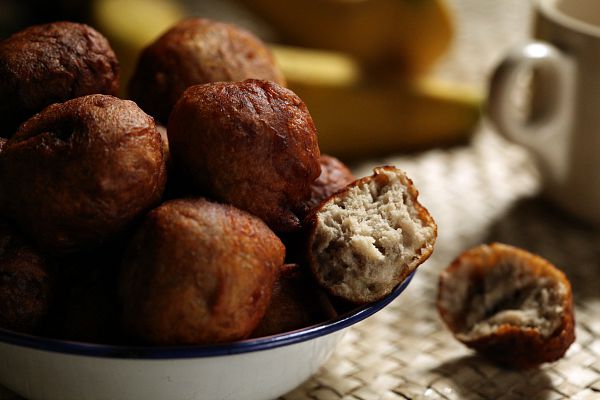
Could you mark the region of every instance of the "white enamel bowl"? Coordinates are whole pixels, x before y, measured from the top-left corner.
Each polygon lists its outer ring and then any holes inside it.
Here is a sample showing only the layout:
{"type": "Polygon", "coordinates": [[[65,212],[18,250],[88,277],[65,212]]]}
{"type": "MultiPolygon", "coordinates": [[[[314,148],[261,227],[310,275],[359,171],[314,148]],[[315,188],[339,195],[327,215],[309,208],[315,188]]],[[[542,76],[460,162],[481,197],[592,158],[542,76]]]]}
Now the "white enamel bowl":
{"type": "Polygon", "coordinates": [[[328,322],[284,334],[221,345],[172,347],[131,347],[102,345],[62,341],[22,334],[0,329],[0,384],[30,400],[257,400],[275,399],[298,386],[315,372],[328,358],[349,327],[382,309],[401,293],[412,279],[412,275],[381,301],[357,309],[328,322]]]}

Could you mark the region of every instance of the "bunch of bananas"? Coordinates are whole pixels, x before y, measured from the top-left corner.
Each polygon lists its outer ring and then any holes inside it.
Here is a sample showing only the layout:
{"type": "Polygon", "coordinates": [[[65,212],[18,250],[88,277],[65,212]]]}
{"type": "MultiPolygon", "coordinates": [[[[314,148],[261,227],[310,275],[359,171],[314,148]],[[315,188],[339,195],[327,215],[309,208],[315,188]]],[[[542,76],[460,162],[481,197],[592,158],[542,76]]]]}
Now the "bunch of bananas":
{"type": "Polygon", "coordinates": [[[478,121],[480,114],[481,95],[472,88],[426,76],[416,76],[400,81],[369,81],[364,78],[360,64],[346,54],[299,48],[273,46],[273,52],[286,77],[288,86],[306,103],[317,127],[320,147],[323,152],[348,160],[358,158],[459,143],[469,137],[478,121]]]}
{"type": "Polygon", "coordinates": [[[301,47],[274,47],[274,53],[288,81],[288,86],[305,101],[318,128],[320,146],[323,151],[346,159],[455,143],[468,138],[479,120],[481,96],[475,89],[437,80],[427,74],[430,69],[447,50],[453,40],[454,26],[452,15],[443,0],[238,0],[262,17],[278,31],[288,42],[301,47]]]}
{"type": "MultiPolygon", "coordinates": [[[[438,80],[429,75],[429,71],[452,43],[455,22],[444,0],[236,0],[264,20],[286,41],[286,45],[272,45],[273,52],[288,82],[288,87],[299,95],[307,105],[318,129],[320,146],[323,152],[345,159],[374,156],[460,142],[468,138],[478,122],[480,114],[481,94],[472,88],[438,80]]],[[[96,0],[96,14],[100,26],[116,45],[123,44],[122,55],[125,78],[130,67],[127,60],[169,26],[185,14],[177,2],[168,0],[96,0]]]]}

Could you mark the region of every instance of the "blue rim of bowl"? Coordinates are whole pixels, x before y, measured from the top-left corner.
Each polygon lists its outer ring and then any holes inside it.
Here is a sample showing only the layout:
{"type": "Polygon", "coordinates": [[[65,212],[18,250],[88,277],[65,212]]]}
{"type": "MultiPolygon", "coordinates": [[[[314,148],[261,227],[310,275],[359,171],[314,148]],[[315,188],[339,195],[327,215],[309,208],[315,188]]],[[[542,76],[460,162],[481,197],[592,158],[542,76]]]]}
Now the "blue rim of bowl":
{"type": "Polygon", "coordinates": [[[402,293],[411,281],[415,273],[414,271],[389,294],[379,301],[360,307],[333,320],[305,328],[281,334],[223,344],[188,346],[145,346],[107,345],[68,341],[53,339],[10,331],[0,328],[0,342],[11,344],[34,349],[84,356],[132,359],[171,359],[213,357],[245,353],[275,348],[302,342],[330,334],[348,327],[363,320],[381,310],[402,293]]]}

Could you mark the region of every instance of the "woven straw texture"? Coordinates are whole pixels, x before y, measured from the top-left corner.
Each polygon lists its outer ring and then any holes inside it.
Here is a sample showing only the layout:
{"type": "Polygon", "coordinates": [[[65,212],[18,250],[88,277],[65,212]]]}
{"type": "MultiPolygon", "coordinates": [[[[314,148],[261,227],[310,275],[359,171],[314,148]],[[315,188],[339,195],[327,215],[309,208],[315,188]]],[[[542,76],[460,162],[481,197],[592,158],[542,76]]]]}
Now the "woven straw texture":
{"type": "MultiPolygon", "coordinates": [[[[298,388],[284,396],[284,400],[491,399],[600,399],[600,291],[597,284],[600,280],[600,233],[566,216],[538,196],[540,186],[538,174],[527,153],[497,137],[488,126],[482,125],[469,146],[442,150],[432,150],[421,154],[371,161],[354,167],[358,176],[369,175],[374,165],[393,164],[405,170],[419,189],[422,202],[436,219],[439,229],[439,236],[434,255],[419,270],[408,289],[388,307],[349,330],[329,361],[312,377],[298,388]],[[456,341],[440,321],[435,305],[439,272],[461,252],[472,246],[491,241],[498,241],[519,246],[544,256],[564,271],[573,284],[576,306],[577,338],[563,360],[524,372],[499,369],[479,357],[456,341]]],[[[529,29],[530,5],[524,0],[452,0],[459,28],[455,47],[436,72],[441,75],[483,86],[487,74],[507,47],[525,38],[529,29]]],[[[14,395],[0,389],[0,400],[17,399],[14,395]]]]}
{"type": "MultiPolygon", "coordinates": [[[[286,400],[314,399],[325,400],[449,399],[600,399],[600,291],[597,284],[600,278],[600,232],[572,219],[539,196],[540,186],[539,175],[528,154],[498,137],[489,126],[483,123],[470,145],[449,150],[434,150],[413,156],[374,160],[357,167],[357,176],[368,175],[373,165],[394,164],[405,170],[420,190],[422,202],[437,220],[439,232],[435,253],[420,269],[406,292],[384,310],[351,329],[328,362],[307,382],[282,398],[286,400]],[[439,272],[464,250],[476,244],[497,241],[519,246],[547,258],[565,272],[573,285],[576,309],[576,341],[560,361],[524,373],[497,368],[456,341],[440,320],[435,307],[439,272]]],[[[456,14],[458,30],[455,46],[436,72],[442,76],[484,87],[489,73],[509,47],[526,39],[530,30],[531,3],[521,0],[452,0],[451,4],[456,14]]]]}
{"type": "MultiPolygon", "coordinates": [[[[358,176],[367,175],[374,164],[394,164],[405,170],[420,190],[422,201],[438,222],[439,235],[434,256],[421,267],[407,291],[387,308],[351,329],[326,365],[307,382],[282,398],[286,400],[313,399],[326,400],[449,399],[600,399],[600,291],[597,284],[600,278],[600,232],[568,217],[538,195],[540,188],[539,175],[528,154],[498,137],[488,125],[482,125],[469,146],[447,150],[434,150],[413,156],[371,161],[356,168],[358,176]],[[439,272],[460,253],[471,246],[492,241],[497,241],[519,246],[547,258],[565,272],[573,285],[576,309],[576,341],[561,361],[523,372],[518,372],[497,368],[457,342],[442,323],[435,308],[439,272]]],[[[442,76],[484,87],[489,73],[509,47],[526,39],[530,30],[531,3],[521,0],[452,0],[451,4],[456,15],[458,29],[455,47],[435,72],[442,76]]]]}
{"type": "Polygon", "coordinates": [[[286,400],[309,399],[381,400],[388,399],[600,399],[600,293],[596,283],[600,277],[600,233],[582,225],[566,216],[536,195],[539,187],[538,176],[525,153],[503,142],[486,129],[479,133],[470,147],[445,151],[433,151],[411,158],[385,160],[405,169],[420,190],[422,201],[436,218],[439,226],[439,236],[434,256],[422,266],[406,292],[384,310],[350,330],[332,357],[320,371],[302,386],[285,396],[286,400]],[[491,241],[498,241],[519,246],[546,257],[565,272],[573,284],[576,304],[577,339],[562,360],[524,373],[500,369],[480,358],[456,341],[441,322],[435,307],[439,271],[465,249],[477,244],[491,241]]]}

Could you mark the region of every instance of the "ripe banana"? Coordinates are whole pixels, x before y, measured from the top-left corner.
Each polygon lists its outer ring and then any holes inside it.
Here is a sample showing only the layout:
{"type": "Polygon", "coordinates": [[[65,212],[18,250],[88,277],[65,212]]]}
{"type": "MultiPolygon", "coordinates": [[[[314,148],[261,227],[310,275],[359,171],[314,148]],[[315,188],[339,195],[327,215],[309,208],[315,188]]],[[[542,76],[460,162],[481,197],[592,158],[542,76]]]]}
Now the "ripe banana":
{"type": "Polygon", "coordinates": [[[448,48],[454,35],[454,27],[453,18],[445,0],[238,0],[280,32],[288,44],[340,51],[350,54],[372,69],[406,75],[416,75],[427,71],[448,48]]]}
{"type": "Polygon", "coordinates": [[[470,136],[480,117],[481,94],[471,88],[426,77],[405,81],[401,83],[380,84],[366,83],[361,76],[361,68],[357,62],[345,54],[279,46],[272,46],[272,51],[288,82],[288,87],[302,98],[311,113],[319,134],[319,145],[323,152],[345,159],[373,156],[413,150],[438,145],[446,145],[464,141],[470,136]]]}

